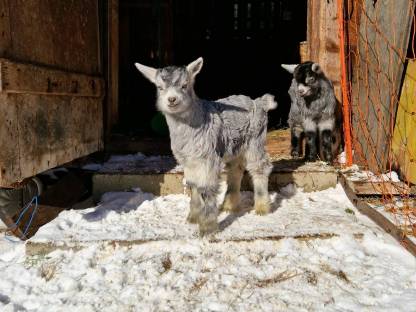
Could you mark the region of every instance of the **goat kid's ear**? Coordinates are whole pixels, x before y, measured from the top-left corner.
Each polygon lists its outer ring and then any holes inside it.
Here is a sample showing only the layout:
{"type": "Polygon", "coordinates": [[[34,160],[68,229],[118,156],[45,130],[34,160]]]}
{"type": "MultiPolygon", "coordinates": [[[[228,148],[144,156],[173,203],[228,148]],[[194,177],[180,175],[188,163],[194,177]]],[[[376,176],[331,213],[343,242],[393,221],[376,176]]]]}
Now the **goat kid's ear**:
{"type": "Polygon", "coordinates": [[[143,65],[139,63],[135,63],[136,68],[149,80],[153,83],[155,83],[156,77],[157,69],[147,66],[143,65]]]}
{"type": "Polygon", "coordinates": [[[281,64],[281,67],[285,69],[287,71],[292,74],[294,73],[295,69],[298,65],[299,64],[281,64]]]}
{"type": "Polygon", "coordinates": [[[317,63],[313,63],[312,66],[312,71],[318,74],[322,74],[323,71],[322,70],[319,64],[317,63]]]}
{"type": "Polygon", "coordinates": [[[200,57],[198,59],[192,62],[188,65],[187,66],[187,70],[192,77],[194,77],[199,73],[202,68],[203,63],[203,59],[204,58],[200,57]]]}

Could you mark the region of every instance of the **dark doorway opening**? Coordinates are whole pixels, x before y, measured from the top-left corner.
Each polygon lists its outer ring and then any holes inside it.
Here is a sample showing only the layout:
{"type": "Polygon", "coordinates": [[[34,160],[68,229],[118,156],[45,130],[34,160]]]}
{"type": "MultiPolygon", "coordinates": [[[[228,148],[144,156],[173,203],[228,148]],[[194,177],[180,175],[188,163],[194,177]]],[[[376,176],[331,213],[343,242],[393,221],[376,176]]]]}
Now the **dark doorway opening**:
{"type": "Polygon", "coordinates": [[[278,109],[269,113],[269,128],[277,128],[286,126],[290,101],[287,92],[291,79],[290,75],[280,68],[280,63],[299,63],[299,42],[306,40],[307,18],[307,0],[179,0],[121,0],[119,9],[120,29],[119,124],[114,131],[134,136],[168,138],[168,133],[163,120],[155,108],[156,91],[153,85],[140,75],[134,67],[135,62],[157,67],[174,64],[185,65],[200,56],[204,57],[204,66],[197,78],[195,89],[199,97],[214,100],[233,94],[244,94],[254,98],[268,92],[274,94],[279,103],[278,109]]]}

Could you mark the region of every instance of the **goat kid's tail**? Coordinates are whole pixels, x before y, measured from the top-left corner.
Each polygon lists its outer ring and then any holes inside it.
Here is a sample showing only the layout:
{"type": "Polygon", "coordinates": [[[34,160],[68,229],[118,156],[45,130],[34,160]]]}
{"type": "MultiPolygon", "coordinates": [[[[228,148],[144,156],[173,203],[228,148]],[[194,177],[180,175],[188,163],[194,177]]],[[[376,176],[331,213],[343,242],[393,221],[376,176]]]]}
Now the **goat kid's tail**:
{"type": "Polygon", "coordinates": [[[261,97],[255,99],[256,105],[257,105],[262,108],[267,112],[267,111],[272,110],[276,108],[278,104],[275,100],[274,96],[270,94],[266,94],[261,97]]]}

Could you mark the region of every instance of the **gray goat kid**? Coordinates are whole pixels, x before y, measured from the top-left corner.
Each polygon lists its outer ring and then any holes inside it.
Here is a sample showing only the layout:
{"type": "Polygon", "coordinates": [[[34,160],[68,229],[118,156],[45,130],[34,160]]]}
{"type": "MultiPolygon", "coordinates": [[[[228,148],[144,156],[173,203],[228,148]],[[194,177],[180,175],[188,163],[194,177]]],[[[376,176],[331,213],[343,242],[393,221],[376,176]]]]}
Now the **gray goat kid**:
{"type": "Polygon", "coordinates": [[[305,135],[306,143],[305,158],[309,161],[314,161],[319,153],[321,159],[331,163],[335,156],[340,152],[342,136],[342,117],[340,105],[335,96],[333,85],[330,80],[326,77],[319,64],[311,62],[305,62],[299,65],[290,65],[282,64],[282,67],[293,75],[292,82],[288,92],[292,101],[288,121],[291,131],[291,154],[295,157],[301,157],[302,153],[302,140],[305,135]]]}
{"type": "Polygon", "coordinates": [[[173,66],[157,69],[136,63],[137,69],[157,87],[157,108],[165,115],[170,133],[172,151],[176,159],[184,168],[185,180],[191,191],[190,211],[187,220],[191,223],[198,223],[200,234],[204,235],[218,230],[217,218],[219,209],[217,205],[217,201],[222,165],[225,164],[228,188],[222,208],[228,211],[238,211],[240,198],[240,187],[245,167],[252,177],[255,197],[255,211],[259,214],[267,214],[270,210],[270,206],[268,190],[268,178],[272,168],[265,150],[265,146],[267,127],[267,111],[276,108],[277,104],[272,95],[267,94],[254,100],[246,96],[236,95],[215,101],[199,100],[194,91],[195,76],[200,72],[203,64],[203,59],[199,58],[187,66],[179,67],[173,66]]]}

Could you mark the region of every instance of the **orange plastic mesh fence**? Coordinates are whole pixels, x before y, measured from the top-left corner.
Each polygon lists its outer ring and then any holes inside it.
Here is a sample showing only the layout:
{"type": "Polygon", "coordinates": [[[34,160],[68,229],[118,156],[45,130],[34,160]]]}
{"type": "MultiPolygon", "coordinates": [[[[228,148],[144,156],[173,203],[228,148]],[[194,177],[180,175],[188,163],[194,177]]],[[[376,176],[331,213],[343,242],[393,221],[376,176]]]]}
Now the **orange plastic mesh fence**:
{"type": "Polygon", "coordinates": [[[415,39],[416,35],[415,26],[415,0],[338,0],[341,46],[341,64],[345,64],[345,68],[340,72],[345,75],[342,80],[344,113],[344,121],[351,122],[351,126],[345,125],[347,161],[349,155],[352,162],[367,172],[368,180],[374,183],[374,189],[381,193],[383,207],[387,209],[394,220],[405,233],[416,235],[416,209],[415,200],[412,196],[412,185],[416,184],[416,68],[415,39]],[[398,172],[402,182],[391,183],[394,178],[392,171],[398,172]]]}

